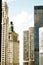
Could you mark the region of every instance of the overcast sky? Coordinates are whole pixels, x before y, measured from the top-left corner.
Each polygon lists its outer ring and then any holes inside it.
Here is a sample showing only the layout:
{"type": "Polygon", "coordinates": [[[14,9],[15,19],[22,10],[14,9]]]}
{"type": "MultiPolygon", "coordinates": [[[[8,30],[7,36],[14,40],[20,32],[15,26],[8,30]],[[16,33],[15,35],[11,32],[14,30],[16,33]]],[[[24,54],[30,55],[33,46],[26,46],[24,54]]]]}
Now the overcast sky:
{"type": "Polygon", "coordinates": [[[13,21],[14,26],[14,30],[19,34],[20,46],[20,51],[21,49],[20,53],[21,57],[20,59],[21,61],[21,65],[22,65],[22,61],[23,57],[22,54],[23,56],[22,52],[23,53],[22,49],[23,51],[23,32],[24,30],[28,30],[29,27],[34,26],[34,6],[37,5],[43,5],[43,0],[4,0],[2,1],[6,1],[8,5],[8,10],[9,22],[12,21],[13,21]]]}

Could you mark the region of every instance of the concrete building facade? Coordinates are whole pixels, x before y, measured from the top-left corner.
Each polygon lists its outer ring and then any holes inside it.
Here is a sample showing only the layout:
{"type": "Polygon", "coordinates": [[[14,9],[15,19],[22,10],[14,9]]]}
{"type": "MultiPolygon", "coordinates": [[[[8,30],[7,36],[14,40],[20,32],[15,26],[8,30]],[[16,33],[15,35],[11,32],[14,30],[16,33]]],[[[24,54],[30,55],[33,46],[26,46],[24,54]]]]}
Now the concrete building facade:
{"type": "Polygon", "coordinates": [[[39,28],[43,26],[43,6],[34,6],[34,28],[35,26],[34,35],[34,39],[35,51],[35,65],[39,65],[39,28]]]}
{"type": "Polygon", "coordinates": [[[39,65],[43,65],[43,27],[40,27],[39,30],[39,65]]]}
{"type": "Polygon", "coordinates": [[[29,30],[29,65],[34,65],[34,27],[30,27],[29,30]]]}
{"type": "Polygon", "coordinates": [[[34,65],[34,27],[30,27],[28,31],[24,31],[24,37],[23,41],[25,42],[23,42],[24,46],[23,49],[24,47],[24,65],[34,65]],[[27,52],[27,53],[26,54],[26,52],[27,52]]]}
{"type": "Polygon", "coordinates": [[[7,54],[6,56],[7,51],[6,53],[7,49],[8,37],[8,7],[6,2],[5,2],[3,3],[2,4],[2,21],[1,26],[2,24],[2,29],[1,34],[2,32],[1,37],[1,65],[5,65],[6,63],[5,64],[6,58],[7,54]]]}
{"type": "Polygon", "coordinates": [[[24,31],[23,34],[23,65],[29,65],[29,31],[24,31]]]}

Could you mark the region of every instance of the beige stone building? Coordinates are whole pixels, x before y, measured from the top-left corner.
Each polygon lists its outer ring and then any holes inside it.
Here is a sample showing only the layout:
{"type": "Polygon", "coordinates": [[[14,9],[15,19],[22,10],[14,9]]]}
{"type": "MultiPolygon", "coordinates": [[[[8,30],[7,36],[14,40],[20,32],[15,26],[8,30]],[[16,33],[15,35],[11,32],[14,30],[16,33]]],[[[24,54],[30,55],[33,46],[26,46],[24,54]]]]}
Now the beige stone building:
{"type": "Polygon", "coordinates": [[[9,41],[8,39],[8,44],[7,55],[8,55],[7,58],[7,65],[19,65],[19,46],[18,35],[13,29],[13,23],[11,21],[10,25],[9,30],[8,36],[9,35],[8,37],[9,41]]]}
{"type": "Polygon", "coordinates": [[[11,22],[9,27],[8,13],[8,7],[6,2],[5,2],[3,3],[2,4],[2,24],[1,22],[2,26],[2,33],[1,37],[2,35],[1,40],[1,65],[19,65],[19,46],[18,35],[13,29],[13,23],[11,22]]]}
{"type": "Polygon", "coordinates": [[[2,32],[1,37],[1,65],[5,65],[6,63],[5,64],[6,60],[6,58],[7,54],[6,56],[7,51],[6,53],[7,49],[8,37],[8,7],[6,2],[5,2],[3,3],[2,4],[2,21],[1,26],[2,24],[2,29],[1,34],[2,32]]]}

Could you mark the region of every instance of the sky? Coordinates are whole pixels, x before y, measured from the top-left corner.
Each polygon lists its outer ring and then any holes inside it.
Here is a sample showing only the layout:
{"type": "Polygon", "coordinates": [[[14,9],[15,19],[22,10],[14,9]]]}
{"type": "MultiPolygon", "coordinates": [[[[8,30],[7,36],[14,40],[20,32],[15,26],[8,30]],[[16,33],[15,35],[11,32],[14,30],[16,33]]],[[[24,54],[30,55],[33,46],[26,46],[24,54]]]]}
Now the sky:
{"type": "Polygon", "coordinates": [[[43,0],[3,0],[1,1],[6,1],[8,5],[8,10],[9,22],[12,21],[13,21],[14,27],[14,31],[15,31],[19,34],[20,46],[20,57],[21,55],[20,59],[21,65],[22,65],[23,59],[23,31],[28,30],[29,30],[29,27],[33,27],[34,25],[34,6],[39,5],[43,5],[43,0]]]}

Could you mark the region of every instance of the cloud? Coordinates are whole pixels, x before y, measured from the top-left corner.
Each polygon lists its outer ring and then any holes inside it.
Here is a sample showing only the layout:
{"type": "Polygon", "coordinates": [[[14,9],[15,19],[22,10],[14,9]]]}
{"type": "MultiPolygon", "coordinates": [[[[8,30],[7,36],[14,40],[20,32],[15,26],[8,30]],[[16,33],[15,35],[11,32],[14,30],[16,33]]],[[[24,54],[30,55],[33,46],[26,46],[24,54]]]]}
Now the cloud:
{"type": "MultiPolygon", "coordinates": [[[[14,29],[18,34],[19,32],[19,36],[21,37],[21,33],[22,34],[24,30],[28,30],[28,28],[34,26],[34,17],[33,13],[24,12],[24,11],[20,13],[19,13],[15,16],[14,16],[11,18],[9,18],[9,21],[13,21],[14,27],[14,29]]],[[[18,38],[20,39],[22,38],[18,38]]]]}
{"type": "Polygon", "coordinates": [[[27,12],[22,12],[20,13],[15,16],[13,16],[13,20],[15,23],[15,25],[19,26],[22,22],[26,21],[27,15],[28,15],[27,12]]]}
{"type": "Polygon", "coordinates": [[[24,12],[24,11],[20,13],[15,16],[14,15],[11,19],[10,17],[10,21],[13,21],[14,26],[14,30],[19,34],[19,39],[22,40],[21,34],[22,34],[24,30],[28,30],[29,27],[34,26],[34,17],[32,16],[34,16],[32,12],[32,14],[30,13],[24,12]]]}
{"type": "Polygon", "coordinates": [[[21,30],[22,31],[27,29],[32,26],[34,26],[34,17],[33,13],[24,12],[24,11],[20,13],[15,16],[14,15],[11,19],[10,17],[10,21],[13,21],[13,23],[16,28],[16,31],[18,28],[19,32],[21,30]]]}

